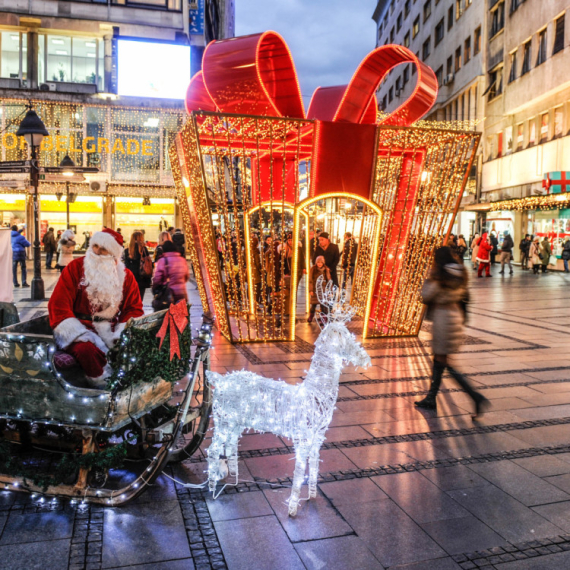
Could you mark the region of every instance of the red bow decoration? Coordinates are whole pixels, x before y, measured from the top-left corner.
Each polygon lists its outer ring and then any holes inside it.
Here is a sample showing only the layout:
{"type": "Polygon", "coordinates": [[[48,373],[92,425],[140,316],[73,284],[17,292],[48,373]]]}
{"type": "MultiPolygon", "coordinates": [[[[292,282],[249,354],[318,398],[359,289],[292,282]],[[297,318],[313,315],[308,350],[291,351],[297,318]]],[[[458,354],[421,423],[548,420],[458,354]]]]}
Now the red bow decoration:
{"type": "Polygon", "coordinates": [[[161,340],[159,347],[160,350],[168,331],[170,334],[170,361],[176,355],[181,359],[179,341],[179,336],[189,324],[188,311],[186,300],[182,300],[177,303],[170,306],[165,316],[161,327],[156,336],[161,340]]]}
{"type": "MultiPolygon", "coordinates": [[[[187,92],[186,107],[189,112],[198,110],[245,115],[317,119],[318,123],[314,141],[307,141],[309,149],[314,148],[310,196],[331,192],[347,192],[369,198],[373,173],[376,127],[380,125],[408,126],[423,116],[434,104],[438,90],[437,79],[432,69],[417,58],[413,52],[402,46],[388,45],[377,48],[364,58],[348,85],[320,88],[315,91],[306,116],[292,56],[283,38],[275,32],[269,31],[264,33],[212,42],[206,48],[203,59],[203,70],[193,77],[187,92]],[[375,92],[392,67],[409,62],[417,68],[416,86],[410,98],[391,114],[377,123],[377,105],[375,92]]],[[[282,158],[262,156],[252,163],[256,171],[251,179],[261,186],[261,200],[282,200],[281,187],[285,186],[285,201],[294,204],[296,195],[296,173],[292,162],[288,165],[286,148],[282,158]],[[269,161],[285,161],[285,169],[275,166],[270,174],[269,161]]],[[[297,141],[291,141],[291,147],[297,147],[297,141]]],[[[257,191],[251,194],[257,200],[257,191]]]]}

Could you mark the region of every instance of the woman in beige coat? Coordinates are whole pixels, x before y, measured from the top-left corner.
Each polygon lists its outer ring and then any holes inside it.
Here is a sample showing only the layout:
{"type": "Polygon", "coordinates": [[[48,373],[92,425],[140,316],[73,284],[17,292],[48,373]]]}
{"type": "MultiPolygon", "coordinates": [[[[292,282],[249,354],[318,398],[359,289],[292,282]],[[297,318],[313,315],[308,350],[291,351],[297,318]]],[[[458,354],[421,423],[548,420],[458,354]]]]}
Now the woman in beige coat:
{"type": "Polygon", "coordinates": [[[448,246],[437,248],[435,255],[435,261],[430,277],[426,281],[422,290],[423,301],[428,307],[426,318],[432,321],[432,346],[434,357],[432,382],[427,396],[422,400],[414,402],[416,406],[427,409],[437,409],[436,396],[439,390],[443,373],[446,367],[451,375],[473,400],[475,407],[474,417],[477,417],[488,402],[486,398],[472,388],[467,379],[449,364],[449,356],[457,352],[462,343],[466,304],[468,299],[467,282],[468,278],[465,268],[457,262],[448,246]]]}
{"type": "Polygon", "coordinates": [[[61,272],[73,259],[73,252],[76,246],[75,235],[72,230],[65,230],[62,234],[58,244],[58,256],[57,265],[60,271],[61,272]]]}
{"type": "Polygon", "coordinates": [[[479,237],[480,237],[478,233],[476,233],[471,243],[471,247],[472,251],[471,260],[472,261],[473,269],[477,269],[478,267],[477,255],[478,253],[478,247],[479,237]]]}

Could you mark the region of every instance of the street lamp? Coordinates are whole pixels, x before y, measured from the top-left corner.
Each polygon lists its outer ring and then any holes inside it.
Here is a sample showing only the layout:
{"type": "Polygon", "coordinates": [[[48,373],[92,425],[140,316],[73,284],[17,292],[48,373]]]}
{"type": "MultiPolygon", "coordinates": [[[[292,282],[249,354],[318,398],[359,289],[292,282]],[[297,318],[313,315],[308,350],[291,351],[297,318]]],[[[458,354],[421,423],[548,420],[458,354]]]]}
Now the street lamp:
{"type": "Polygon", "coordinates": [[[33,200],[34,208],[34,276],[31,285],[31,300],[43,300],[45,296],[44,282],[41,276],[41,261],[39,221],[39,198],[38,194],[39,176],[39,170],[37,158],[38,149],[44,137],[49,135],[43,122],[37,114],[35,110],[29,108],[15,136],[23,136],[31,150],[31,183],[34,188],[33,200]]]}
{"type": "MultiPolygon", "coordinates": [[[[74,169],[76,165],[72,159],[67,154],[63,159],[60,164],[60,168],[64,169],[62,173],[64,177],[71,177],[75,175],[74,169]]],[[[66,180],[66,226],[69,231],[70,228],[70,206],[69,182],[70,181],[66,180]]]]}

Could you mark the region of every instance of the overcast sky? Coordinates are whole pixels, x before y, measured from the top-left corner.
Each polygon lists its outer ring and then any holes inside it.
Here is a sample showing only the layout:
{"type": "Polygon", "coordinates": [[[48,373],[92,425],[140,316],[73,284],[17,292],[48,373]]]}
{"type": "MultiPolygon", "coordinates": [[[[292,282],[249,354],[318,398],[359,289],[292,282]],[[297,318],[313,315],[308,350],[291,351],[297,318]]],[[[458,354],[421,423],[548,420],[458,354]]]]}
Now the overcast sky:
{"type": "Polygon", "coordinates": [[[236,36],[245,35],[271,30],[278,32],[286,41],[292,53],[299,78],[306,108],[315,89],[319,86],[346,84],[350,81],[353,73],[366,54],[375,48],[375,23],[371,18],[377,3],[377,0],[236,0],[236,36]]]}

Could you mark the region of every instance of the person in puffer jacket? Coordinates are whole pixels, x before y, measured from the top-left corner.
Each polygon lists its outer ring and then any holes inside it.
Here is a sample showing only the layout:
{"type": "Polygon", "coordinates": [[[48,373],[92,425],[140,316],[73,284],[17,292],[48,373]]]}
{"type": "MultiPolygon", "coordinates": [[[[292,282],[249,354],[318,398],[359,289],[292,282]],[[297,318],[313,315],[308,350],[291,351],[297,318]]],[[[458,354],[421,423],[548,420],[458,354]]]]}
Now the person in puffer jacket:
{"type": "Polygon", "coordinates": [[[187,301],[188,297],[187,293],[186,284],[189,278],[189,270],[187,261],[177,250],[175,244],[171,241],[165,241],[163,244],[163,254],[158,261],[156,265],[152,286],[153,293],[157,287],[165,284],[167,281],[173,293],[173,302],[175,303],[182,299],[187,301]]]}
{"type": "Polygon", "coordinates": [[[17,226],[13,225],[11,228],[11,243],[13,254],[12,261],[13,259],[13,283],[14,287],[20,287],[17,277],[17,269],[19,264],[21,268],[22,287],[29,287],[27,281],[26,258],[26,253],[25,248],[32,246],[24,237],[22,234],[23,229],[19,231],[17,226]]]}

